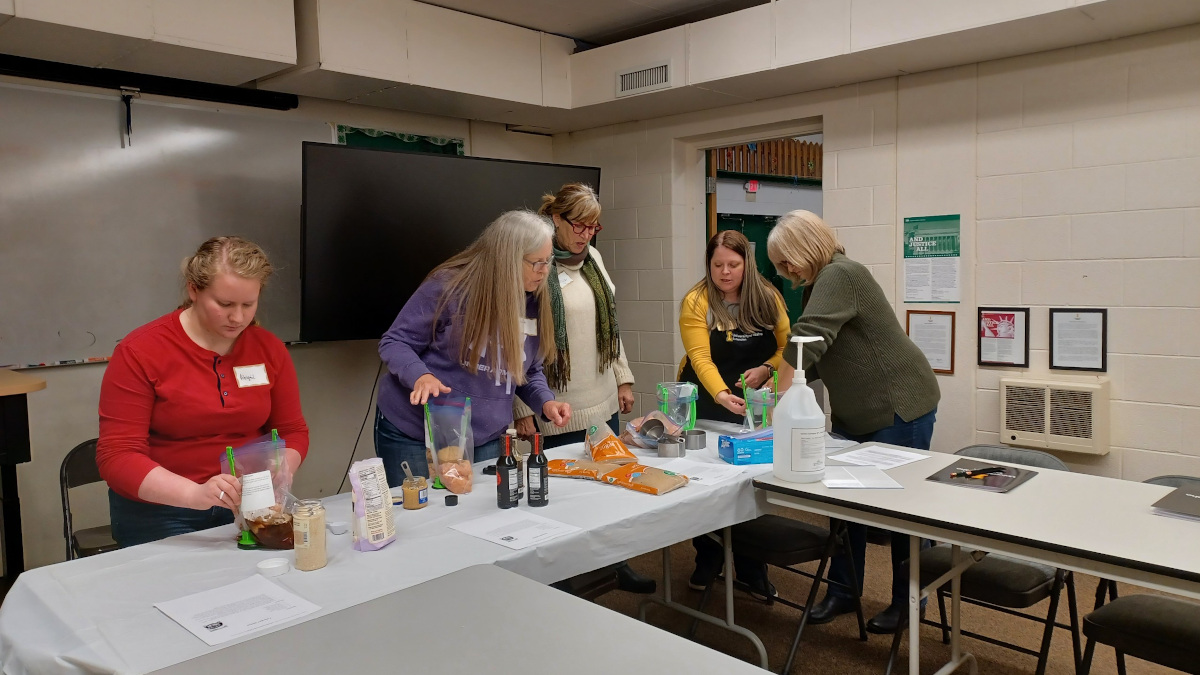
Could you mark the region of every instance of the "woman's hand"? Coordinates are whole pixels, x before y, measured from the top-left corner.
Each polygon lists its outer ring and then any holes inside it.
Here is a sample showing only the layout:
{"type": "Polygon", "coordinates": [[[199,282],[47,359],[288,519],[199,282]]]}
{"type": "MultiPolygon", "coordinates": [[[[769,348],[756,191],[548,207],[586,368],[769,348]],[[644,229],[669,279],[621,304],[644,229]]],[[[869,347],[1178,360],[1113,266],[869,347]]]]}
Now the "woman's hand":
{"type": "Polygon", "coordinates": [[[241,500],[241,488],[239,479],[229,474],[217,474],[204,483],[200,484],[193,484],[194,488],[188,498],[187,508],[199,510],[206,510],[215,506],[223,507],[236,512],[241,500]]]}
{"type": "Polygon", "coordinates": [[[514,420],[517,437],[523,440],[530,440],[537,431],[533,415],[514,420]]]}
{"type": "Polygon", "coordinates": [[[717,395],[715,399],[717,403],[721,405],[731,412],[740,415],[745,415],[745,402],[742,398],[735,396],[728,390],[724,390],[717,395]]]}
{"type": "Polygon", "coordinates": [[[781,394],[789,389],[793,381],[795,373],[795,369],[786,361],[783,361],[779,370],[779,393],[781,394]]]}
{"type": "Polygon", "coordinates": [[[631,384],[622,384],[618,386],[618,399],[620,412],[626,414],[632,412],[635,400],[631,384]]]}
{"type": "Polygon", "coordinates": [[[424,405],[430,397],[437,397],[439,394],[450,393],[451,389],[443,384],[438,378],[428,373],[418,378],[410,395],[410,403],[413,405],[424,405]]]}
{"type": "Polygon", "coordinates": [[[558,427],[565,427],[569,422],[571,415],[571,409],[569,403],[554,401],[549,401],[544,404],[542,411],[544,416],[558,427]]]}
{"type": "Polygon", "coordinates": [[[747,386],[754,389],[758,388],[770,378],[771,371],[768,366],[764,365],[746,370],[743,374],[747,386]]]}

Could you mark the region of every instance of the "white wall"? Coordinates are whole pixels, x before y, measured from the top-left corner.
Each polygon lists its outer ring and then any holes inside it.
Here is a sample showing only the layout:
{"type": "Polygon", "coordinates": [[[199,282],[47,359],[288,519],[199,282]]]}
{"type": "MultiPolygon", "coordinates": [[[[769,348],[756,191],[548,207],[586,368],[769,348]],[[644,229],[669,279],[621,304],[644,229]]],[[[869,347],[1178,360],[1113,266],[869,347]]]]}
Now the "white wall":
{"type": "MultiPolygon", "coordinates": [[[[295,494],[315,498],[337,492],[365,415],[369,415],[363,429],[355,458],[373,457],[373,406],[369,400],[379,363],[375,340],[300,345],[290,348],[298,372],[303,407],[311,433],[310,455],[296,478],[295,494]]],[[[28,395],[33,461],[17,466],[22,511],[26,566],[30,568],[63,560],[62,514],[58,486],[58,470],[64,456],[75,445],[98,434],[97,405],[105,364],[41,368],[29,372],[47,380],[47,389],[28,395]]],[[[465,138],[468,154],[544,162],[553,161],[550,138],[504,131],[504,126],[450,118],[429,116],[301,97],[300,108],[289,112],[244,110],[248,114],[281,119],[295,117],[419,134],[465,138]]],[[[107,492],[103,484],[77,489],[71,494],[76,527],[88,527],[108,522],[107,492]]],[[[30,81],[7,80],[29,85],[30,81]]],[[[205,105],[188,101],[191,106],[205,105]]]]}
{"type": "MultiPolygon", "coordinates": [[[[1048,376],[1047,306],[1108,306],[1112,402],[1112,452],[1100,458],[1063,454],[1073,468],[1136,480],[1164,473],[1200,474],[1200,388],[1200,202],[1200,25],[1108,42],[556,136],[556,160],[603,166],[606,239],[600,246],[619,291],[620,320],[638,380],[639,410],[648,410],[653,383],[671,377],[680,352],[676,328],[677,304],[684,291],[701,276],[704,217],[700,149],[734,141],[779,136],[819,115],[825,136],[824,214],[854,258],[870,267],[892,302],[901,277],[900,225],[904,216],[961,213],[963,245],[963,303],[947,306],[958,312],[956,373],[939,376],[943,397],[933,445],[942,451],[998,439],[998,379],[1019,370],[975,367],[974,310],[980,303],[1033,306],[1031,374],[1048,376]]],[[[897,304],[898,319],[910,307],[897,304]]]]}
{"type": "Polygon", "coordinates": [[[760,182],[756,193],[748,193],[744,188],[745,180],[737,179],[719,178],[717,182],[717,212],[722,213],[779,216],[796,209],[805,209],[821,215],[822,211],[822,189],[818,186],[801,186],[760,182]]]}
{"type": "MultiPolygon", "coordinates": [[[[1200,169],[1200,26],[979,65],[978,75],[978,302],[1031,305],[1032,372],[1048,373],[1048,306],[1098,306],[1109,308],[1110,376],[1113,388],[1111,454],[1086,463],[1092,470],[1137,480],[1166,473],[1200,474],[1200,448],[1194,443],[1200,428],[1200,338],[1200,169]]],[[[991,402],[998,400],[997,371],[981,371],[978,384],[979,438],[994,439],[998,422],[991,402]]]]}

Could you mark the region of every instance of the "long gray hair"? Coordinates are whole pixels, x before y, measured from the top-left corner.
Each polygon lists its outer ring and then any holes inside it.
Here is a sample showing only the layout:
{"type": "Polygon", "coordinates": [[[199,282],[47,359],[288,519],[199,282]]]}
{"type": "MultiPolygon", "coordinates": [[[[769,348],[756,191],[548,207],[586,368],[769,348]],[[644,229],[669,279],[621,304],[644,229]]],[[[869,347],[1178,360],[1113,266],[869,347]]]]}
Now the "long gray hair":
{"type": "MultiPolygon", "coordinates": [[[[517,385],[525,384],[523,319],[525,315],[524,257],[537,252],[553,239],[554,230],[548,219],[527,210],[515,210],[502,213],[469,246],[434,269],[429,277],[445,272],[448,276],[434,315],[439,318],[453,299],[458,302],[458,315],[451,318],[460,321],[462,333],[459,360],[472,372],[476,371],[483,354],[494,371],[507,370],[517,385]]],[[[538,316],[539,356],[543,362],[552,362],[555,358],[553,317],[548,290],[544,281],[536,291],[539,311],[538,316]]]]}

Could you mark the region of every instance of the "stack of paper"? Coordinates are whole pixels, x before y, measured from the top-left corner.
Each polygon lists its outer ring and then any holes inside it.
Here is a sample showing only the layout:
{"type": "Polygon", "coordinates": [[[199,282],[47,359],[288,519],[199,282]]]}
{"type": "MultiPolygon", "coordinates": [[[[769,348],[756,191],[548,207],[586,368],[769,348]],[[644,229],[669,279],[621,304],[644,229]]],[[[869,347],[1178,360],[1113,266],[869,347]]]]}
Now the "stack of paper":
{"type": "Polygon", "coordinates": [[[900,489],[904,487],[879,468],[870,465],[845,467],[837,466],[827,466],[825,470],[825,476],[822,482],[828,488],[888,489],[900,489]]]}
{"type": "Polygon", "coordinates": [[[875,466],[881,469],[885,470],[922,460],[927,459],[929,455],[914,451],[908,451],[871,444],[866,444],[859,448],[837,455],[830,456],[829,458],[851,464],[865,466],[875,466]]]}
{"type": "Polygon", "coordinates": [[[490,515],[451,525],[450,528],[471,536],[493,542],[514,550],[520,550],[580,530],[578,527],[532,514],[520,509],[509,509],[490,515]]]}
{"type": "Polygon", "coordinates": [[[215,646],[242,636],[310,614],[318,610],[318,606],[301,598],[257,574],[243,581],[169,601],[154,604],[160,611],[211,646],[215,646]]]}

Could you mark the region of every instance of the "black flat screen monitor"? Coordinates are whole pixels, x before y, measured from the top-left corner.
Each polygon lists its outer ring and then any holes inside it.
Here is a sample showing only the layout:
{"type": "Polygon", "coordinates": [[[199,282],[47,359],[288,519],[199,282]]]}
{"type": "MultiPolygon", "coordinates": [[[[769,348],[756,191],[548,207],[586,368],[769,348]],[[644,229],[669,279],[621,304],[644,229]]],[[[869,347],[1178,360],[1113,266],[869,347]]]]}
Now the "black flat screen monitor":
{"type": "Polygon", "coordinates": [[[542,194],[555,192],[565,183],[582,182],[599,189],[600,168],[359,148],[308,142],[303,146],[303,183],[301,275],[301,342],[379,339],[430,270],[469,244],[492,221],[505,210],[539,207],[542,194]]]}

